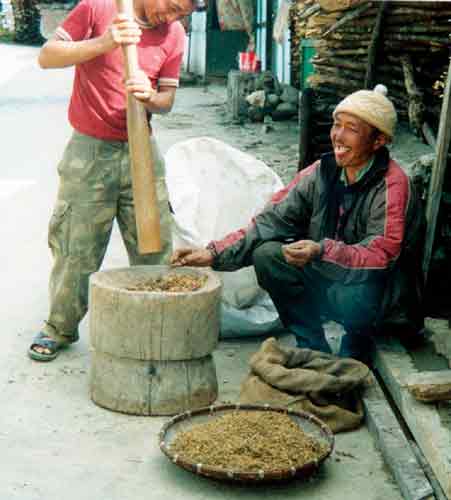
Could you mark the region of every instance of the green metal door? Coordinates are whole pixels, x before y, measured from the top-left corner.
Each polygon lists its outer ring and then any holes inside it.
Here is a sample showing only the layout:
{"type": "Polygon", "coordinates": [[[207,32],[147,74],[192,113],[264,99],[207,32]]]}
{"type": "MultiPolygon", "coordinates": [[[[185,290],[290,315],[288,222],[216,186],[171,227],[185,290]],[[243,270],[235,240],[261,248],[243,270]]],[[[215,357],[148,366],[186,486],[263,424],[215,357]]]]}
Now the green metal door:
{"type": "Polygon", "coordinates": [[[300,46],[300,87],[301,89],[309,87],[307,80],[308,77],[314,73],[314,68],[313,64],[311,60],[314,56],[316,52],[315,49],[315,41],[311,39],[302,39],[300,46]]]}

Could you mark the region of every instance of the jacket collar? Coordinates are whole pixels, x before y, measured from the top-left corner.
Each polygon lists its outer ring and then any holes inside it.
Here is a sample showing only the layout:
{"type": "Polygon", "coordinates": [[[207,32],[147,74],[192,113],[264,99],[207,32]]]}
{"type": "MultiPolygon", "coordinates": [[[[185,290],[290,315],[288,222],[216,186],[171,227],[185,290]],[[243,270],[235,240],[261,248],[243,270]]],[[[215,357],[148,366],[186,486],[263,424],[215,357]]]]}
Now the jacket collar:
{"type": "MultiPolygon", "coordinates": [[[[373,180],[373,179],[378,178],[387,171],[390,160],[390,155],[388,149],[384,146],[376,151],[373,164],[361,179],[352,185],[356,187],[365,185],[373,180]]],[[[321,156],[321,165],[325,167],[325,172],[329,179],[335,179],[339,178],[341,171],[341,167],[338,167],[336,163],[334,153],[326,153],[321,156]]]]}

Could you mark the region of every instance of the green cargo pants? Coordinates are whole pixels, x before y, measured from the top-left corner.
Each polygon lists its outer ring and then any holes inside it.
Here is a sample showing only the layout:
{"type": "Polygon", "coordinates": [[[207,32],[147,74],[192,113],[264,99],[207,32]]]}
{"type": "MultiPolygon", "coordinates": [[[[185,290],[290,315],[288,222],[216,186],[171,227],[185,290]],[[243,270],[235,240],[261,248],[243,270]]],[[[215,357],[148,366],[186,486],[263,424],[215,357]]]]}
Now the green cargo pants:
{"type": "Polygon", "coordinates": [[[154,154],[154,165],[160,214],[162,250],[159,254],[139,255],[138,250],[130,168],[128,143],[100,140],[74,132],[67,146],[62,159],[58,166],[60,181],[57,200],[49,225],[49,244],[54,260],[49,286],[50,312],[43,331],[58,342],[71,343],[78,340],[78,325],[88,310],[88,294],[89,276],[100,268],[110,239],[114,219],[116,218],[128,255],[130,265],[150,265],[167,263],[172,250],[171,235],[172,218],[169,210],[168,195],[164,177],[164,161],[156,146],[155,140],[151,138],[154,154]]]}

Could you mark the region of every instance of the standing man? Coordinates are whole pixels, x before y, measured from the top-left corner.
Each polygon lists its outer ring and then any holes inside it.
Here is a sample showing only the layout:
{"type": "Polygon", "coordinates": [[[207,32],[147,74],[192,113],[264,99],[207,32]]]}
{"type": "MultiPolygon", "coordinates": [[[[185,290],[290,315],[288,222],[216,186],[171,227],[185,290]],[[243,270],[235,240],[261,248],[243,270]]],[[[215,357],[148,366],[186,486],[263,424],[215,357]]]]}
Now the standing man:
{"type": "Polygon", "coordinates": [[[333,123],[330,134],[334,153],[322,155],[320,160],[299,173],[287,187],[275,195],[270,206],[257,216],[247,228],[230,234],[220,241],[211,242],[206,249],[179,249],[172,257],[172,265],[210,266],[221,271],[231,271],[253,264],[260,286],[269,292],[284,326],[295,335],[299,347],[330,352],[322,324],[326,318],[342,323],[347,332],[342,340],[339,355],[367,361],[370,335],[385,322],[405,326],[413,331],[421,328],[423,320],[421,312],[421,259],[423,219],[420,203],[411,180],[390,156],[386,145],[393,138],[396,122],[396,111],[383,86],[378,86],[375,91],[361,90],[350,95],[340,102],[333,113],[333,123]]]}
{"type": "Polygon", "coordinates": [[[49,226],[49,243],[54,260],[49,286],[50,296],[50,312],[47,320],[27,352],[32,359],[46,361],[54,359],[61,348],[78,340],[78,325],[88,309],[88,276],[100,268],[110,237],[114,219],[116,217],[131,265],[163,263],[171,253],[171,224],[163,160],[156,150],[155,140],[151,136],[160,213],[163,248],[160,254],[138,255],[137,236],[133,201],[126,122],[126,91],[144,104],[149,113],[168,113],[173,106],[185,44],[185,33],[179,19],[194,12],[197,0],[134,0],[135,18],[129,19],[117,12],[114,0],[81,0],[56,31],[55,37],[44,45],[39,54],[39,63],[42,68],[59,68],[75,65],[75,76],[69,110],[69,120],[74,130],[58,168],[60,179],[58,196],[49,226]],[[122,45],[137,44],[139,64],[142,70],[136,77],[124,82],[122,45]]]}

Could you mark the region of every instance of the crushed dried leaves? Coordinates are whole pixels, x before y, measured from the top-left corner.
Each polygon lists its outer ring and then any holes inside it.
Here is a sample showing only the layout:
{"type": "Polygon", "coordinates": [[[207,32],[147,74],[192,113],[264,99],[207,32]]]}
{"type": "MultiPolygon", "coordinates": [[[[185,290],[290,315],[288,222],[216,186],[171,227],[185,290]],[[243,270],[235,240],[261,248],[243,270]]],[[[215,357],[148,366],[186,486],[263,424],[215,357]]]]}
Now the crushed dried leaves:
{"type": "Polygon", "coordinates": [[[177,292],[192,292],[198,290],[204,286],[207,280],[207,276],[196,276],[185,274],[169,274],[157,278],[151,279],[132,285],[127,286],[125,290],[132,291],[166,292],[176,293],[177,292]]]}
{"type": "Polygon", "coordinates": [[[298,468],[307,463],[322,457],[328,452],[328,444],[319,441],[306,433],[288,415],[277,412],[269,411],[248,410],[250,411],[237,411],[215,418],[211,421],[195,425],[188,430],[180,432],[175,438],[171,446],[171,452],[179,455],[182,459],[207,466],[241,472],[251,472],[287,469],[294,467],[298,468]]]}

